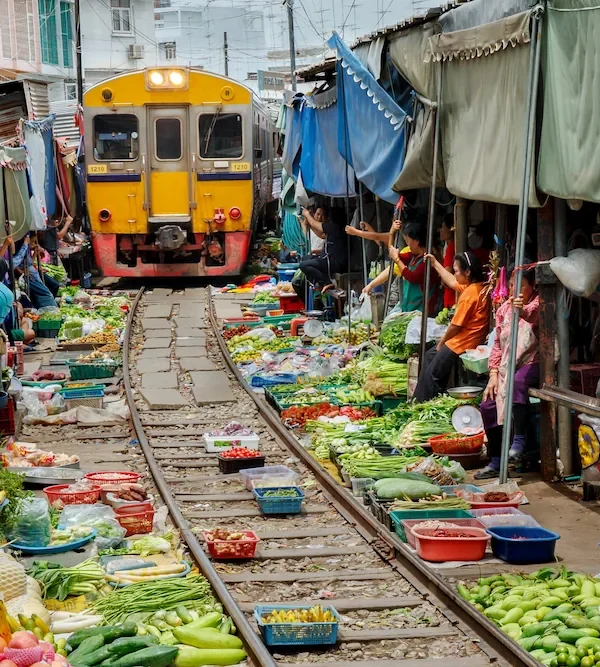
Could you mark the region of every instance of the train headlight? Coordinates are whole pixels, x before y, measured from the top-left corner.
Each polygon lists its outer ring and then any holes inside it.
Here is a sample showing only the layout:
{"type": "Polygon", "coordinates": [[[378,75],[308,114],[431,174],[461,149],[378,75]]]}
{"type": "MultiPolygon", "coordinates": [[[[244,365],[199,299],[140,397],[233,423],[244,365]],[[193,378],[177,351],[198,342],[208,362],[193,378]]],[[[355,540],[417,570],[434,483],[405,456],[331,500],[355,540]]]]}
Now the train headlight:
{"type": "Polygon", "coordinates": [[[111,212],[107,209],[101,209],[99,212],[99,218],[101,222],[108,222],[111,218],[111,212]]]}
{"type": "Polygon", "coordinates": [[[229,218],[232,220],[236,221],[240,219],[242,214],[240,209],[236,207],[234,207],[229,210],[229,218]]]}
{"type": "Polygon", "coordinates": [[[149,90],[160,90],[187,89],[188,83],[188,73],[186,68],[154,68],[146,70],[146,88],[149,90]]]}
{"type": "Polygon", "coordinates": [[[161,71],[151,71],[149,75],[149,79],[150,83],[154,86],[159,86],[163,85],[164,81],[164,77],[161,71]]]}
{"type": "Polygon", "coordinates": [[[169,73],[169,80],[172,85],[179,87],[183,85],[184,81],[184,77],[181,71],[174,70],[169,73]]]}

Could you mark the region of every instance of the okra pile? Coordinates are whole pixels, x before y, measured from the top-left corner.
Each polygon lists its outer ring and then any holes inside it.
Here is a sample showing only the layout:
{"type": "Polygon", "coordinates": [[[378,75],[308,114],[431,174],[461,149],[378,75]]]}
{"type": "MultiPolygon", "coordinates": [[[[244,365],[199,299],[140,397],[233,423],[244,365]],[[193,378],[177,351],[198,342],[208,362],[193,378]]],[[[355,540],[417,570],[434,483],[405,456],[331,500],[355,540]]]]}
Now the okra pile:
{"type": "Polygon", "coordinates": [[[593,667],[600,664],[600,580],[585,574],[570,572],[564,567],[558,570],[551,568],[543,568],[529,575],[500,574],[479,579],[475,585],[459,584],[456,589],[460,595],[496,624],[525,650],[542,663],[551,667],[593,667]]]}

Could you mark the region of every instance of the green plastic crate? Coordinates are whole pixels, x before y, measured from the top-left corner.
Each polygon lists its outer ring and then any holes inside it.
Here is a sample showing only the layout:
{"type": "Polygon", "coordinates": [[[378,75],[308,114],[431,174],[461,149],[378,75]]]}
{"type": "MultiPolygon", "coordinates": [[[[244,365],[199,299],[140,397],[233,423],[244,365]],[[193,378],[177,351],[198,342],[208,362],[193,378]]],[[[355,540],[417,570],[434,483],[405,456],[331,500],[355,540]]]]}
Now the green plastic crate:
{"type": "Polygon", "coordinates": [[[293,319],[299,316],[296,314],[286,314],[278,316],[265,316],[263,319],[264,325],[271,325],[276,327],[280,327],[283,331],[289,331],[291,328],[291,323],[293,319]]]}
{"type": "Polygon", "coordinates": [[[113,376],[118,366],[118,362],[102,363],[79,363],[75,361],[66,361],[66,364],[69,368],[71,379],[76,380],[96,379],[111,377],[113,376]]]}
{"type": "Polygon", "coordinates": [[[233,323],[224,323],[222,328],[227,329],[236,328],[242,325],[247,326],[250,328],[254,328],[263,327],[264,323],[260,320],[258,321],[253,321],[233,323]]]}
{"type": "Polygon", "coordinates": [[[37,323],[37,327],[39,331],[48,330],[60,330],[62,323],[62,318],[58,318],[54,319],[38,320],[37,323]]]}
{"type": "Polygon", "coordinates": [[[429,519],[449,520],[459,518],[473,518],[473,516],[469,511],[463,510],[457,510],[447,509],[445,510],[411,510],[391,511],[390,516],[396,533],[403,542],[407,542],[405,531],[401,521],[414,519],[431,520],[429,519]]]}
{"type": "Polygon", "coordinates": [[[379,399],[382,405],[382,414],[385,414],[397,408],[397,407],[406,403],[406,397],[384,396],[379,399]]]}

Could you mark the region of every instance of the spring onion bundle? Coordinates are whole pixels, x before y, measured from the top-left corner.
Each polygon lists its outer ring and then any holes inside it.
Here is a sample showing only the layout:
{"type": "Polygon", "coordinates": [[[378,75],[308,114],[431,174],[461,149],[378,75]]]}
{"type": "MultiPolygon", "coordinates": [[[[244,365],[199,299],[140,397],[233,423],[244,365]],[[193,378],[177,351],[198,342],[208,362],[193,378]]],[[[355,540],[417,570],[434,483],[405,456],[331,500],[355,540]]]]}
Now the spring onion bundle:
{"type": "Polygon", "coordinates": [[[421,448],[416,448],[400,455],[394,456],[382,456],[377,458],[367,459],[351,459],[344,461],[344,468],[351,477],[362,478],[371,478],[376,480],[388,477],[393,477],[397,474],[404,472],[407,466],[419,462],[425,453],[421,448]]]}
{"type": "Polygon", "coordinates": [[[426,444],[430,438],[451,433],[453,428],[449,421],[442,419],[443,420],[411,421],[405,426],[400,433],[397,444],[403,447],[419,444],[426,444]]]}
{"type": "Polygon", "coordinates": [[[104,582],[105,570],[93,559],[89,559],[71,567],[63,567],[58,564],[47,561],[34,561],[31,567],[27,570],[27,574],[35,579],[41,586],[43,597],[63,601],[70,595],[78,595],[96,592],[98,586],[104,582]]]}
{"type": "Polygon", "coordinates": [[[380,396],[389,394],[406,396],[408,383],[408,369],[407,364],[393,362],[380,355],[376,355],[363,360],[358,363],[358,367],[365,377],[362,387],[376,396],[380,396]]]}

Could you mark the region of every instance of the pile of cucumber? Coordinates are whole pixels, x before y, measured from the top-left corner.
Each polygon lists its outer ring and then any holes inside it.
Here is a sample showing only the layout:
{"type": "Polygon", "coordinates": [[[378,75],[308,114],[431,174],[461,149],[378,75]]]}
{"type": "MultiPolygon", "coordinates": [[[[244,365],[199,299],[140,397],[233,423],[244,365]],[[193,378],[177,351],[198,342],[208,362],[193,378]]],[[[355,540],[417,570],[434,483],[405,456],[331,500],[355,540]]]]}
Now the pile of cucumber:
{"type": "Polygon", "coordinates": [[[141,627],[131,621],[120,625],[87,628],[71,634],[67,641],[67,658],[71,667],[167,667],[171,665],[178,667],[196,667],[204,664],[228,666],[236,664],[246,659],[247,655],[243,649],[242,641],[231,633],[236,630],[230,619],[217,612],[212,612],[196,619],[182,612],[178,617],[180,621],[164,633],[147,631],[155,625],[145,625],[146,633],[139,635],[141,627]],[[185,616],[186,624],[180,617],[185,616]]]}

